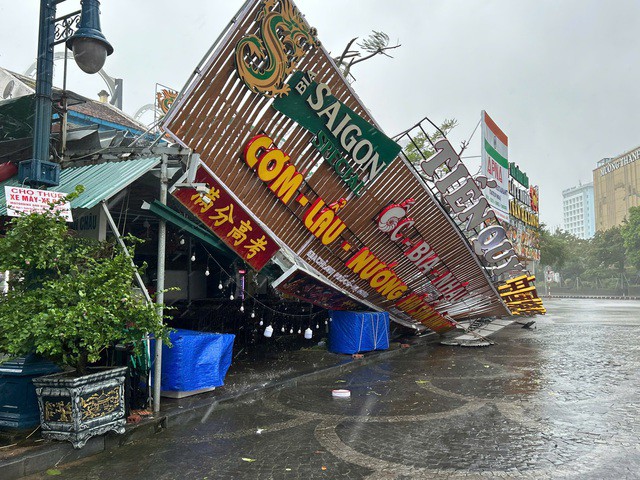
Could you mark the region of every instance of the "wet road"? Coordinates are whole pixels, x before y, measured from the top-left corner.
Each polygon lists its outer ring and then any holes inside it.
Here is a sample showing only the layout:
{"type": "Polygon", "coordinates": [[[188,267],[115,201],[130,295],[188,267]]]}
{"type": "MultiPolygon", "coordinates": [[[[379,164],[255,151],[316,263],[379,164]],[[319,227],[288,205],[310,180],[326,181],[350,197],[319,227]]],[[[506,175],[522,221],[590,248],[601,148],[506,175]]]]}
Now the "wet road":
{"type": "Polygon", "coordinates": [[[546,300],[549,315],[538,318],[535,331],[512,326],[497,334],[494,347],[468,348],[439,346],[412,348],[408,354],[342,374],[273,393],[252,404],[235,404],[213,413],[206,422],[173,427],[149,439],[62,468],[62,479],[339,479],[507,478],[640,479],[640,301],[546,300]],[[350,388],[353,396],[348,400],[331,399],[331,388],[350,388]]]}

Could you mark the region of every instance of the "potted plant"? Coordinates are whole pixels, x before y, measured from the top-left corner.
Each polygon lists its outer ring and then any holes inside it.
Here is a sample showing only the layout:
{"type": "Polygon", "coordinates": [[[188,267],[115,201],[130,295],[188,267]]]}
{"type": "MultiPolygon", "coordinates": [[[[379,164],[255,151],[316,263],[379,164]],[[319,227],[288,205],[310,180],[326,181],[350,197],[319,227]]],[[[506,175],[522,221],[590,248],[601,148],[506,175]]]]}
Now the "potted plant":
{"type": "MultiPolygon", "coordinates": [[[[41,377],[34,380],[38,396],[43,438],[70,440],[76,448],[81,448],[91,436],[111,431],[124,432],[124,380],[127,367],[109,369],[93,369],[89,366],[98,360],[105,349],[117,343],[127,343],[140,352],[145,348],[145,335],[151,334],[166,341],[167,331],[153,304],[148,304],[134,293],[132,282],[136,268],[122,249],[109,242],[100,242],[75,236],[53,206],[46,213],[33,213],[12,219],[5,237],[0,239],[0,271],[10,270],[9,289],[4,295],[0,294],[0,351],[13,357],[36,353],[55,362],[65,369],[62,373],[41,377]]],[[[135,238],[127,237],[127,247],[132,257],[135,238]]]]}

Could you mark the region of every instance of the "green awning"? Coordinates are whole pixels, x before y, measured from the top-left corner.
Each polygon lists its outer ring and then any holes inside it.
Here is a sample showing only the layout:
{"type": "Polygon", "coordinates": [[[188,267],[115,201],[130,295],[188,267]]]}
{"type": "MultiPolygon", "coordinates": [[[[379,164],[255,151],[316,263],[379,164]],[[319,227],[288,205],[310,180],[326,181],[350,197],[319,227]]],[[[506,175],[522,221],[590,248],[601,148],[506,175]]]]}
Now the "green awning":
{"type": "Polygon", "coordinates": [[[146,202],[143,204],[142,209],[147,210],[159,217],[169,222],[175,226],[215,249],[229,259],[233,259],[235,255],[224,243],[224,242],[204,228],[189,220],[171,208],[155,200],[150,204],[146,202]]]}
{"type": "MultiPolygon", "coordinates": [[[[72,208],[91,208],[104,200],[108,200],[160,163],[162,157],[157,157],[138,158],[129,160],[66,168],[61,171],[59,185],[48,189],[57,192],[70,193],[74,191],[77,185],[84,185],[85,191],[70,203],[72,208]]],[[[6,215],[6,209],[5,186],[21,186],[17,175],[5,181],[0,183],[0,215],[6,215]]]]}

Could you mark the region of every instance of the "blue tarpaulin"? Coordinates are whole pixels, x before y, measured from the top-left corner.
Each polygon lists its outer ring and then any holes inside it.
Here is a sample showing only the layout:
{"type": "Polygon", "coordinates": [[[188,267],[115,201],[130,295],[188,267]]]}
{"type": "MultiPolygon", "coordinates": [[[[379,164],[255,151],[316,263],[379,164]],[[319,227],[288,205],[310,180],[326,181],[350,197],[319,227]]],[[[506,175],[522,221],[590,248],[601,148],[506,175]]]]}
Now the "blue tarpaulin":
{"type": "Polygon", "coordinates": [[[329,332],[329,348],[330,352],[351,354],[375,350],[385,350],[389,348],[389,326],[390,322],[388,312],[364,312],[330,311],[332,321],[329,332]]]}
{"type": "Polygon", "coordinates": [[[161,391],[189,391],[198,390],[221,386],[224,384],[224,378],[231,364],[233,344],[236,335],[230,334],[221,334],[178,329],[170,334],[171,348],[163,344],[161,391]]]}

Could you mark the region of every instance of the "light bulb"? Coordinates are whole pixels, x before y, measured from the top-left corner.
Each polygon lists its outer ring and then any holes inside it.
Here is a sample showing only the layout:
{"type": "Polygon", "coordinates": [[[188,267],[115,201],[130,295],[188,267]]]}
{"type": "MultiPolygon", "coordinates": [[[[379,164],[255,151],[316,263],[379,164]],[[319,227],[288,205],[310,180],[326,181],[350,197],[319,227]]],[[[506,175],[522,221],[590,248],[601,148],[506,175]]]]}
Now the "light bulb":
{"type": "Polygon", "coordinates": [[[326,319],[324,323],[325,323],[326,326],[328,323],[328,322],[326,319]]]}
{"type": "Polygon", "coordinates": [[[272,336],[273,332],[273,327],[270,325],[266,327],[264,332],[264,336],[268,338],[272,336]]]}
{"type": "Polygon", "coordinates": [[[285,332],[285,328],[283,325],[281,328],[281,332],[284,333],[285,332]]]}
{"type": "Polygon", "coordinates": [[[191,257],[191,261],[193,262],[197,259],[196,258],[194,253],[191,257]]]}
{"type": "Polygon", "coordinates": [[[297,332],[299,334],[303,333],[302,332],[300,328],[299,328],[297,332]]]}
{"type": "Polygon", "coordinates": [[[223,285],[221,281],[220,280],[218,287],[219,290],[222,290],[223,289],[223,285]]]}
{"type": "Polygon", "coordinates": [[[251,318],[255,318],[255,316],[256,316],[254,311],[252,311],[251,314],[251,318]]]}
{"type": "Polygon", "coordinates": [[[180,238],[180,242],[179,240],[180,245],[184,245],[185,243],[185,242],[184,238],[180,238]]]}
{"type": "Polygon", "coordinates": [[[317,323],[315,328],[318,329],[320,328],[319,323],[318,325],[317,323]]]}
{"type": "Polygon", "coordinates": [[[210,274],[210,270],[209,272],[208,266],[205,272],[205,276],[207,276],[207,278],[210,274]]]}
{"type": "Polygon", "coordinates": [[[259,325],[262,326],[264,322],[262,321],[264,320],[260,320],[259,325]]]}
{"type": "Polygon", "coordinates": [[[294,331],[292,327],[289,332],[291,334],[293,334],[294,331]]]}
{"type": "Polygon", "coordinates": [[[240,308],[240,312],[244,312],[245,308],[244,310],[244,305],[241,305],[240,308]]]}
{"type": "Polygon", "coordinates": [[[234,300],[235,297],[234,297],[233,293],[231,293],[229,298],[230,300],[234,300]]]}

